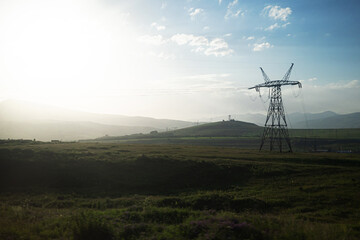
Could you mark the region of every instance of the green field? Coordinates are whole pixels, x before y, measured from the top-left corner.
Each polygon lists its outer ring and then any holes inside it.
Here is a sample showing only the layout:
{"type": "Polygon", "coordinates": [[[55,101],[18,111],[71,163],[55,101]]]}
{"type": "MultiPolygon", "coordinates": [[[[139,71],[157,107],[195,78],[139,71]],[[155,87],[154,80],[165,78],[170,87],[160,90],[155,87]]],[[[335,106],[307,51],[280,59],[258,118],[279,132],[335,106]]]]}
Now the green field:
{"type": "MultiPolygon", "coordinates": [[[[218,146],[235,147],[249,149],[258,149],[260,144],[260,139],[263,132],[263,128],[251,123],[236,121],[223,121],[221,122],[209,123],[182,129],[164,132],[154,132],[150,134],[136,134],[125,136],[107,136],[83,142],[102,142],[125,143],[150,144],[169,144],[192,145],[218,146]]],[[[331,152],[344,151],[360,152],[360,129],[289,129],[289,133],[291,140],[293,150],[298,152],[327,151],[331,152]]],[[[269,149],[267,141],[262,149],[269,149]]]]}
{"type": "Polygon", "coordinates": [[[0,239],[360,239],[360,153],[272,153],[226,147],[167,144],[71,143],[54,144],[25,141],[2,141],[0,147],[0,239]]]}

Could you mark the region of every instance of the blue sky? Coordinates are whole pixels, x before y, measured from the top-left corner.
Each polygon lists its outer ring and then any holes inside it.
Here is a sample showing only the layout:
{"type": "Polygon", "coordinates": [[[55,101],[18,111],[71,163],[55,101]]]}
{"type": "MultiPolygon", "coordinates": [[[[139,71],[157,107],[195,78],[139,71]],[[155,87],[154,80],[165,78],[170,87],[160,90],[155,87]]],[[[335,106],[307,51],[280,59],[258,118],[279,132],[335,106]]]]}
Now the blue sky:
{"type": "Polygon", "coordinates": [[[248,0],[186,0],[168,1],[164,0],[102,1],[44,1],[40,0],[26,1],[0,1],[0,33],[4,36],[0,41],[0,99],[20,99],[56,105],[85,111],[147,116],[163,118],[192,119],[203,119],[230,114],[266,112],[267,91],[263,91],[263,102],[255,92],[246,89],[263,81],[259,66],[263,67],[270,79],[282,78],[291,63],[295,63],[291,80],[301,81],[304,87],[301,91],[294,87],[286,87],[283,91],[285,106],[288,112],[318,112],[330,110],[341,113],[360,111],[360,69],[359,1],[307,0],[258,1],[248,0]]]}
{"type": "MultiPolygon", "coordinates": [[[[357,79],[359,75],[359,29],[357,25],[360,20],[358,12],[360,4],[358,1],[326,1],[322,0],[308,1],[225,1],[214,1],[153,1],[149,2],[137,1],[130,8],[135,9],[140,9],[143,16],[139,21],[139,26],[141,30],[150,34],[161,35],[165,38],[181,33],[207,37],[209,40],[213,38],[221,38],[229,44],[229,49],[232,49],[231,59],[216,59],[216,66],[222,69],[229,65],[230,71],[248,64],[254,67],[268,65],[274,65],[272,69],[279,70],[292,61],[296,63],[297,69],[301,69],[301,77],[306,78],[316,74],[323,83],[342,80],[350,80],[357,79]],[[155,29],[148,29],[149,22],[154,22],[165,27],[165,29],[156,33],[155,29]],[[271,45],[265,45],[256,52],[254,45],[267,43],[271,45]],[[271,9],[275,15],[271,16],[271,9]],[[160,6],[165,6],[162,10],[160,6]]],[[[183,57],[191,59],[198,58],[206,58],[200,54],[185,53],[183,57]]]]}

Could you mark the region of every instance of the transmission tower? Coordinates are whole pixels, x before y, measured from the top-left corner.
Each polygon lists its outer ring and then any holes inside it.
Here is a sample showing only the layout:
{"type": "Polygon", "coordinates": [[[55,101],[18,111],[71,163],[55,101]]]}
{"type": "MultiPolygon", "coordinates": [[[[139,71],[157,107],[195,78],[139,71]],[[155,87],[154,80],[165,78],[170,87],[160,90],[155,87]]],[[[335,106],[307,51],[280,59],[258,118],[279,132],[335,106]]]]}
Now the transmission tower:
{"type": "Polygon", "coordinates": [[[264,129],[261,141],[260,152],[265,142],[269,139],[270,143],[270,151],[274,151],[277,146],[280,152],[284,151],[283,150],[283,142],[286,142],[290,152],[292,152],[292,149],[289,136],[283,103],[281,91],[281,87],[285,85],[298,85],[300,89],[302,86],[299,81],[289,81],[290,75],[294,64],[292,63],[290,67],[284,76],[281,80],[275,80],[271,81],[262,68],[260,67],[265,83],[262,83],[248,89],[255,89],[260,95],[260,88],[271,88],[270,101],[264,129]]]}

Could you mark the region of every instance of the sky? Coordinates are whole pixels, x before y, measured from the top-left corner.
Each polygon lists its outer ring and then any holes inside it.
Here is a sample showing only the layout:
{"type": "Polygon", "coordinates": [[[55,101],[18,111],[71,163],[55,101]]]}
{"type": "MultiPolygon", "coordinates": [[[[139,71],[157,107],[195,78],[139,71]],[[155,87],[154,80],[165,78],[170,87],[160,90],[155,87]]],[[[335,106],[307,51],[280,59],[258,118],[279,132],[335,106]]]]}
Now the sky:
{"type": "Polygon", "coordinates": [[[295,86],[283,86],[282,91],[286,113],[334,111],[338,113],[360,112],[360,14],[360,2],[351,0],[338,1],[330,0],[280,0],[276,1],[248,0],[134,0],[130,1],[116,0],[64,0],[60,1],[30,0],[0,0],[0,100],[17,99],[91,112],[190,120],[204,120],[228,114],[266,113],[269,91],[263,88],[259,93],[247,89],[264,81],[259,66],[263,68],[271,80],[281,79],[293,62],[294,66],[290,80],[302,82],[302,90],[295,86]]]}

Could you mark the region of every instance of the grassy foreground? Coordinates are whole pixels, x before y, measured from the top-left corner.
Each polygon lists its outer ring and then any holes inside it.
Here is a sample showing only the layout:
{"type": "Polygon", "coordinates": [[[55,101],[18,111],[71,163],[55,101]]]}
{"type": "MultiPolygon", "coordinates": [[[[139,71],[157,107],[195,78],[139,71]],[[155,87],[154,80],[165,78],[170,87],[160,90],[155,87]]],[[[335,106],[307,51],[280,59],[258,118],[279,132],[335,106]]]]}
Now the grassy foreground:
{"type": "Polygon", "coordinates": [[[107,143],[72,143],[50,144],[31,142],[3,142],[0,146],[0,239],[360,239],[360,154],[318,153],[277,154],[232,148],[203,146],[123,144],[107,143]]]}

